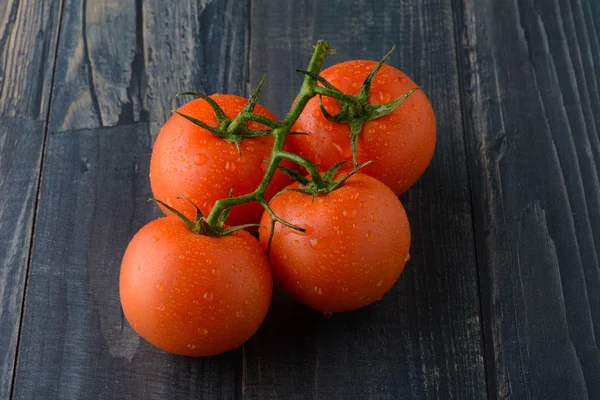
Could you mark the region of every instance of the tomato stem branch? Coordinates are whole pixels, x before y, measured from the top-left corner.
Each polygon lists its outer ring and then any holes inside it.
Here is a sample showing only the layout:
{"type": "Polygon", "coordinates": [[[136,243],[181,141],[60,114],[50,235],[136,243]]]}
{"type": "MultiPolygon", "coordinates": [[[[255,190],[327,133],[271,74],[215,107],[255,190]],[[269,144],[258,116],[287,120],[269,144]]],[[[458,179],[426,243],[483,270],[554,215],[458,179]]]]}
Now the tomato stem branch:
{"type": "MultiPolygon", "coordinates": [[[[279,164],[284,157],[289,158],[284,150],[285,141],[292,127],[301,114],[309,100],[316,95],[317,80],[310,76],[306,75],[295,103],[284,119],[278,123],[268,123],[254,119],[255,122],[258,122],[273,128],[272,135],[274,138],[273,150],[270,157],[267,170],[258,188],[253,192],[242,196],[225,198],[216,201],[210,213],[206,218],[206,223],[211,226],[216,226],[222,213],[227,209],[233,206],[244,203],[253,201],[258,202],[264,207],[266,203],[264,196],[267,189],[276,171],[279,164]]],[[[312,73],[317,75],[320,71],[326,56],[330,49],[329,42],[318,41],[316,45],[307,70],[312,73]]],[[[307,160],[302,159],[301,165],[305,167],[315,180],[314,171],[320,180],[321,179],[316,166],[307,160]]],[[[245,116],[237,120],[242,123],[256,117],[245,116]]],[[[273,219],[272,211],[268,205],[266,209],[273,219]]]]}

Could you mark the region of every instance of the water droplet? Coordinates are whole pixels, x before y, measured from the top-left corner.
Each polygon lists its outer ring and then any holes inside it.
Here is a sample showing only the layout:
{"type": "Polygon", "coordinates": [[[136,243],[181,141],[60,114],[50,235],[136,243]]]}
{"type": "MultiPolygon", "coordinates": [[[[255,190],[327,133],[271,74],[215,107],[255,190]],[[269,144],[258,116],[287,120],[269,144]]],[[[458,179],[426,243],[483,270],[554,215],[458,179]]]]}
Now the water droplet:
{"type": "Polygon", "coordinates": [[[391,101],[392,97],[391,93],[386,91],[382,91],[379,95],[379,98],[382,104],[385,104],[391,101]]]}
{"type": "Polygon", "coordinates": [[[188,344],[187,347],[187,348],[192,350],[195,349],[196,346],[192,344],[188,344]]]}
{"type": "Polygon", "coordinates": [[[419,117],[418,120],[419,123],[422,124],[423,124],[424,121],[423,121],[422,117],[419,117]]]}
{"type": "Polygon", "coordinates": [[[308,241],[313,249],[318,250],[324,249],[330,246],[332,239],[333,238],[329,237],[325,236],[326,237],[316,238],[312,238],[308,241]]]}
{"type": "Polygon", "coordinates": [[[218,272],[217,269],[213,268],[211,271],[211,272],[213,275],[217,275],[218,272]]]}
{"type": "Polygon", "coordinates": [[[206,292],[204,295],[204,299],[207,301],[212,301],[214,298],[214,294],[211,292],[206,292]]]}
{"type": "Polygon", "coordinates": [[[299,244],[299,240],[292,240],[291,242],[292,246],[297,247],[299,244]]]}
{"type": "Polygon", "coordinates": [[[225,167],[226,170],[230,172],[234,172],[236,170],[236,166],[234,162],[230,161],[227,161],[225,167]]]}
{"type": "Polygon", "coordinates": [[[383,282],[383,280],[381,279],[377,282],[377,286],[380,287],[382,286],[383,282]]]}
{"type": "Polygon", "coordinates": [[[327,132],[331,132],[333,129],[333,125],[331,124],[327,124],[325,125],[325,129],[327,132]]]}
{"type": "Polygon", "coordinates": [[[360,203],[360,208],[365,209],[369,207],[369,205],[367,201],[364,201],[360,203]]]}
{"type": "Polygon", "coordinates": [[[313,109],[312,116],[316,118],[319,117],[320,113],[320,110],[319,109],[315,109],[314,111],[313,109]]]}
{"type": "Polygon", "coordinates": [[[366,237],[367,241],[372,242],[374,239],[374,233],[370,230],[366,233],[366,237]]]}
{"type": "Polygon", "coordinates": [[[193,158],[193,162],[197,165],[200,166],[206,164],[207,160],[208,162],[208,158],[205,154],[201,153],[197,153],[193,158]]]}
{"type": "Polygon", "coordinates": [[[350,288],[345,287],[341,289],[343,291],[341,292],[347,293],[349,289],[350,288]]]}
{"type": "Polygon", "coordinates": [[[348,158],[352,156],[352,150],[350,146],[342,146],[336,143],[332,143],[332,145],[338,152],[343,158],[348,158]]]}
{"type": "Polygon", "coordinates": [[[160,240],[157,236],[153,236],[152,239],[153,242],[155,243],[159,241],[160,240]]]}
{"type": "Polygon", "coordinates": [[[237,310],[236,313],[236,317],[240,318],[241,317],[243,316],[243,311],[241,310],[237,310]]]}
{"type": "Polygon", "coordinates": [[[197,332],[198,332],[199,335],[204,336],[208,334],[208,330],[204,328],[198,328],[197,332]]]}
{"type": "Polygon", "coordinates": [[[156,290],[160,292],[162,292],[164,289],[163,285],[161,284],[163,283],[158,283],[156,287],[156,290]]]}
{"type": "Polygon", "coordinates": [[[323,312],[323,317],[327,319],[328,319],[332,318],[333,314],[332,312],[323,312]]]}
{"type": "Polygon", "coordinates": [[[375,217],[372,213],[370,216],[370,219],[373,223],[375,221],[375,217]]]}
{"type": "Polygon", "coordinates": [[[361,194],[357,192],[357,193],[352,194],[351,197],[352,200],[356,200],[360,195],[361,194]]]}
{"type": "Polygon", "coordinates": [[[344,217],[349,218],[355,218],[357,214],[357,210],[355,209],[352,209],[348,210],[343,210],[343,212],[342,213],[344,217]]]}
{"type": "Polygon", "coordinates": [[[314,291],[316,294],[321,295],[322,295],[323,292],[321,288],[316,286],[315,285],[314,291]]]}
{"type": "Polygon", "coordinates": [[[173,207],[172,201],[170,197],[166,199],[166,204],[170,206],[171,207],[173,207]]]}
{"type": "Polygon", "coordinates": [[[322,135],[319,139],[319,140],[322,144],[326,144],[327,140],[327,138],[323,136],[322,135]]]}
{"type": "Polygon", "coordinates": [[[411,258],[411,256],[409,252],[405,258],[405,262],[408,262],[411,258]]]}
{"type": "Polygon", "coordinates": [[[310,209],[308,212],[309,215],[314,215],[315,211],[314,209],[310,209]]]}
{"type": "Polygon", "coordinates": [[[161,312],[165,310],[165,306],[162,302],[156,309],[156,310],[161,311],[161,312]]]}

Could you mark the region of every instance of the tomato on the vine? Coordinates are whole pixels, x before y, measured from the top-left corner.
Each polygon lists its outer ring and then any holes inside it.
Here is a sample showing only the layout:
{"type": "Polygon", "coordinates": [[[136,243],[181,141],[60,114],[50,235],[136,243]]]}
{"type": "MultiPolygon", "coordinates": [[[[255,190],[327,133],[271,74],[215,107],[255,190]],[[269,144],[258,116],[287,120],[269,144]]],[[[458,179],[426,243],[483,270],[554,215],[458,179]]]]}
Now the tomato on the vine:
{"type": "MultiPolygon", "coordinates": [[[[313,197],[309,194],[287,191],[275,197],[271,203],[272,209],[277,216],[294,225],[305,228],[307,232],[300,232],[282,224],[276,224],[270,248],[270,259],[275,280],[292,296],[309,307],[325,312],[347,311],[363,307],[375,301],[388,291],[398,279],[408,259],[410,243],[410,228],[404,208],[393,192],[381,182],[361,173],[356,173],[338,188],[324,195],[313,197]]],[[[267,228],[259,228],[260,241],[266,248],[270,235],[271,217],[265,212],[260,223],[267,228]]],[[[287,188],[299,189],[297,183],[287,188]]]]}
{"type": "MultiPolygon", "coordinates": [[[[397,195],[404,192],[422,175],[432,158],[436,140],[436,125],[435,118],[431,105],[423,91],[418,90],[408,96],[392,113],[364,123],[357,144],[357,164],[372,160],[376,161],[362,171],[389,186],[397,195]]],[[[309,101],[292,130],[309,133],[306,135],[291,136],[289,140],[296,152],[312,161],[324,170],[341,160],[352,160],[352,155],[349,123],[332,122],[326,118],[320,109],[318,96],[309,101]]],[[[409,77],[394,67],[384,64],[375,76],[370,89],[369,104],[386,104],[408,92],[417,86],[409,77]]],[[[375,61],[353,60],[334,65],[324,70],[320,75],[345,94],[356,96],[365,79],[377,64],[375,61]]],[[[324,96],[322,100],[325,110],[333,116],[342,110],[333,98],[324,96]]]]}
{"type": "Polygon", "coordinates": [[[120,276],[120,296],[124,314],[135,331],[142,337],[155,346],[175,354],[194,356],[214,355],[233,349],[247,341],[257,330],[265,318],[272,296],[272,276],[267,258],[259,242],[246,231],[240,230],[226,236],[215,237],[194,233],[179,218],[172,216],[157,219],[144,226],[132,239],[123,258],[120,276]]]}
{"type": "MultiPolygon", "coordinates": [[[[150,181],[154,197],[178,209],[191,218],[195,211],[189,202],[177,197],[186,197],[198,206],[205,215],[209,213],[216,200],[226,198],[233,186],[233,196],[240,196],[251,192],[257,188],[266,170],[273,145],[273,136],[242,138],[239,151],[233,143],[217,136],[179,115],[175,114],[166,123],[159,133],[153,149],[150,167],[150,181]]],[[[178,108],[179,112],[202,121],[210,126],[217,126],[217,118],[209,103],[203,99],[196,99],[178,108]]],[[[263,209],[260,204],[254,202],[232,207],[228,221],[228,225],[236,225],[259,222],[263,209]]],[[[234,95],[216,94],[210,96],[223,110],[226,116],[232,119],[247,105],[248,99],[234,95]]],[[[265,195],[267,201],[278,191],[291,181],[282,173],[277,171],[265,195]]],[[[275,116],[265,108],[258,104],[254,108],[254,113],[275,120],[275,116]]],[[[267,129],[262,125],[251,121],[247,126],[251,129],[267,129]]],[[[170,214],[164,207],[160,206],[165,213],[170,214]]]]}

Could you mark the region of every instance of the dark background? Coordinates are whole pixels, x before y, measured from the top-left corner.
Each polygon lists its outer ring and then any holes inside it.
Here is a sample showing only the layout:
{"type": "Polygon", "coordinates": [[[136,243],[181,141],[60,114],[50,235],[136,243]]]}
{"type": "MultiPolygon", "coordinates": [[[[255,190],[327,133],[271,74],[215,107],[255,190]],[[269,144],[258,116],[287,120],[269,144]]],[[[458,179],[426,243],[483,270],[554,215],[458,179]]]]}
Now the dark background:
{"type": "Polygon", "coordinates": [[[364,399],[368,398],[435,399],[569,399],[600,398],[600,271],[597,251],[600,247],[600,85],[600,2],[593,0],[495,0],[309,1],[19,0],[0,0],[0,399],[184,399],[201,398],[364,399]],[[413,228],[412,258],[395,288],[372,307],[326,319],[276,291],[270,313],[257,335],[241,348],[220,356],[198,359],[178,357],[157,350],[136,335],[123,318],[118,297],[119,263],[129,239],[145,223],[160,214],[149,198],[148,165],[153,140],[175,104],[173,94],[190,89],[247,95],[264,74],[268,78],[260,101],[282,118],[303,80],[294,70],[306,66],[316,39],[329,40],[337,51],[326,65],[352,58],[380,59],[394,43],[398,48],[388,61],[412,77],[431,99],[438,120],[438,143],[433,161],[422,179],[402,198],[413,228]]]}

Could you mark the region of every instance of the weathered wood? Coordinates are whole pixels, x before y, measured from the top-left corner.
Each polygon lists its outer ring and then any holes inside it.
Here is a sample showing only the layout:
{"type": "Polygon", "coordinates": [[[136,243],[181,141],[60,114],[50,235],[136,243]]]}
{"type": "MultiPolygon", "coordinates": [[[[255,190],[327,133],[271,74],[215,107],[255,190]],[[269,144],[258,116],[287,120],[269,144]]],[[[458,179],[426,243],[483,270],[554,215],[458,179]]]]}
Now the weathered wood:
{"type": "Polygon", "coordinates": [[[481,280],[490,396],[501,398],[600,398],[600,360],[597,343],[600,338],[600,273],[598,259],[600,244],[600,194],[598,177],[600,162],[598,130],[600,121],[598,28],[600,21],[600,5],[593,1],[492,1],[456,0],[465,106],[465,124],[471,175],[477,248],[481,280]]]}
{"type": "Polygon", "coordinates": [[[54,62],[60,9],[60,1],[13,0],[0,2],[0,229],[0,398],[8,399],[11,391],[28,259],[33,225],[33,218],[39,178],[40,166],[54,62]]]}
{"type": "Polygon", "coordinates": [[[389,62],[412,76],[424,89],[433,103],[438,121],[438,143],[434,160],[420,182],[403,198],[413,229],[412,258],[396,287],[379,302],[361,311],[336,315],[330,320],[295,303],[280,291],[276,293],[269,316],[260,331],[244,348],[244,374],[242,392],[247,398],[340,398],[441,398],[480,399],[486,396],[475,251],[462,124],[452,9],[446,1],[370,2],[319,1],[275,2],[254,0],[251,12],[251,80],[255,85],[262,75],[267,75],[263,98],[264,104],[283,116],[301,84],[302,76],[294,70],[304,67],[316,39],[330,40],[337,52],[327,60],[327,65],[351,58],[380,59],[394,43],[398,49],[389,62]]]}
{"type": "Polygon", "coordinates": [[[247,77],[247,6],[234,1],[205,2],[119,1],[68,0],[65,4],[60,38],[49,134],[47,142],[26,297],[14,394],[15,398],[103,398],[152,399],[233,398],[241,378],[241,349],[215,358],[195,359],[172,356],[156,349],[138,337],[123,318],[118,297],[118,280],[121,257],[130,238],[146,222],[159,214],[157,208],[145,201],[151,196],[148,179],[148,167],[153,137],[170,112],[173,95],[183,89],[204,89],[208,91],[245,90],[247,77]],[[215,79],[207,82],[205,75],[215,79]]]}

